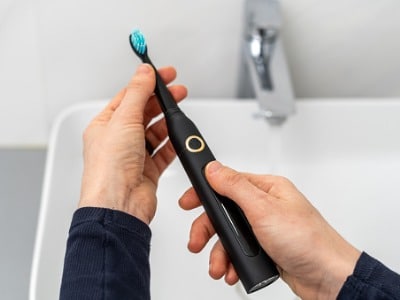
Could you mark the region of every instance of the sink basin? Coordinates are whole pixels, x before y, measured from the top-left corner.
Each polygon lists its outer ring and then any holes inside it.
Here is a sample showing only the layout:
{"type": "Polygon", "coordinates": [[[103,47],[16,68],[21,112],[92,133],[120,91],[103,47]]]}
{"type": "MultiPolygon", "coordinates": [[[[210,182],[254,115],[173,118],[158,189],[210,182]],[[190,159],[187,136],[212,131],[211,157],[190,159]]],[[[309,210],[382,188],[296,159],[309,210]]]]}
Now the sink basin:
{"type": "MultiPolygon", "coordinates": [[[[398,252],[400,248],[398,212],[400,208],[398,189],[400,175],[400,101],[379,99],[357,100],[320,99],[314,100],[305,99],[297,102],[297,113],[279,127],[270,126],[264,119],[256,117],[258,107],[255,101],[190,99],[181,105],[186,114],[196,123],[218,160],[238,170],[259,173],[271,173],[285,176],[292,180],[337,230],[357,247],[378,258],[393,269],[400,271],[398,252]]],[[[152,277],[152,299],[191,299],[295,299],[294,295],[281,280],[249,296],[245,294],[241,284],[229,288],[223,281],[214,281],[208,277],[208,255],[211,244],[203,253],[196,255],[189,253],[186,247],[191,222],[201,211],[185,212],[178,207],[177,200],[190,184],[179,162],[175,160],[160,179],[158,194],[158,208],[156,216],[151,225],[153,234],[151,255],[152,277]]],[[[67,234],[72,214],[78,202],[82,169],[82,149],[81,138],[83,130],[91,119],[106,103],[102,101],[78,105],[64,112],[58,119],[53,129],[49,147],[38,229],[31,277],[30,300],[56,299],[58,294],[67,234]]]]}

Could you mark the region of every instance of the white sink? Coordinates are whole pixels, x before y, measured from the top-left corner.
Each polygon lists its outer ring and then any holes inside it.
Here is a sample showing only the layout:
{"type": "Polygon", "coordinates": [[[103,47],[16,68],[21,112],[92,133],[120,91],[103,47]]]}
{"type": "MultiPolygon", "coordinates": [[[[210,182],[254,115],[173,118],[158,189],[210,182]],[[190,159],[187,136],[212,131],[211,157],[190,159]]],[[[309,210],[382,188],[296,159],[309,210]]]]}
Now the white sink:
{"type": "MultiPolygon", "coordinates": [[[[400,101],[379,99],[357,100],[303,100],[297,102],[297,112],[282,127],[271,127],[262,119],[253,117],[259,107],[253,100],[187,100],[181,106],[185,112],[198,126],[218,160],[239,170],[260,173],[271,173],[285,176],[291,179],[339,232],[361,250],[365,250],[385,263],[395,270],[400,271],[398,256],[400,247],[398,214],[400,207],[398,186],[400,182],[400,101]]],[[[152,299],[281,299],[294,299],[295,297],[283,282],[279,281],[249,296],[245,295],[241,286],[229,287],[222,281],[214,281],[208,277],[208,250],[199,255],[193,255],[186,249],[191,221],[199,212],[185,212],[178,207],[177,200],[190,184],[177,159],[168,169],[160,180],[158,195],[159,204],[156,216],[151,226],[153,234],[151,258],[152,272],[152,299]]],[[[92,102],[74,107],[63,113],[55,124],[49,147],[39,224],[32,271],[30,300],[57,299],[66,241],[71,216],[78,202],[82,168],[81,147],[82,131],[94,115],[103,108],[105,102],[92,102]]]]}

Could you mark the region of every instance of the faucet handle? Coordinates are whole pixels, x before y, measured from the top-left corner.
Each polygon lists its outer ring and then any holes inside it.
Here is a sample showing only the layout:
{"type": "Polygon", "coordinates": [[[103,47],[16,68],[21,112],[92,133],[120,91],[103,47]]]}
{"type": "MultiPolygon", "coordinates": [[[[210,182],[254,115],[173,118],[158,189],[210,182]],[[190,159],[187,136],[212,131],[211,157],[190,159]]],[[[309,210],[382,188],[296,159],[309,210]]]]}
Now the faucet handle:
{"type": "Polygon", "coordinates": [[[270,121],[275,124],[282,122],[286,117],[294,112],[294,98],[290,76],[283,48],[282,39],[280,35],[282,20],[280,6],[278,0],[245,0],[244,12],[245,22],[243,41],[243,49],[242,72],[240,73],[238,95],[245,98],[251,97],[255,96],[259,103],[264,116],[270,121]]]}
{"type": "Polygon", "coordinates": [[[246,29],[247,34],[251,34],[254,28],[265,28],[263,29],[271,28],[275,28],[277,29],[281,27],[282,21],[279,3],[277,0],[246,0],[245,5],[245,14],[247,30],[246,29]]]}

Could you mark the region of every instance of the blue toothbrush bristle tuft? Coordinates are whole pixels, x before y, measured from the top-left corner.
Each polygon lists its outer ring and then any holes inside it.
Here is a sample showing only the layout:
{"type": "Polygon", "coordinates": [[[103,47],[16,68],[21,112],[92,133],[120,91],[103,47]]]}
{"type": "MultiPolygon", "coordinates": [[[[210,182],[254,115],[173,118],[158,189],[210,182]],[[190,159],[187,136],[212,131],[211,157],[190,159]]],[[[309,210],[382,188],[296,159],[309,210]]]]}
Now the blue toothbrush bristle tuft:
{"type": "Polygon", "coordinates": [[[138,30],[136,29],[132,31],[131,36],[131,41],[133,46],[138,53],[142,55],[146,52],[146,41],[143,34],[138,30]]]}

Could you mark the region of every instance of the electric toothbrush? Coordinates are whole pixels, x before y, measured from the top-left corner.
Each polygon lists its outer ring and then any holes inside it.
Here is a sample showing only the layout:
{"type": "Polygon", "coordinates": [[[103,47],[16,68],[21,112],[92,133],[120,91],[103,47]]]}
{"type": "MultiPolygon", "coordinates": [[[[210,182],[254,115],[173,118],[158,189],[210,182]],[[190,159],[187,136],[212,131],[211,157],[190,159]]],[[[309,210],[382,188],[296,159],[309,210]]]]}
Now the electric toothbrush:
{"type": "Polygon", "coordinates": [[[210,162],[216,160],[201,134],[192,121],[181,111],[149,58],[145,38],[139,30],[134,30],[129,38],[132,49],[143,62],[149,64],[155,69],[156,81],[155,93],[165,117],[169,137],[174,148],[196,192],[201,200],[202,204],[238,275],[247,293],[251,293],[268,285],[280,277],[274,263],[259,244],[242,210],[231,200],[216,193],[207,182],[204,171],[206,165],[210,162]]]}

